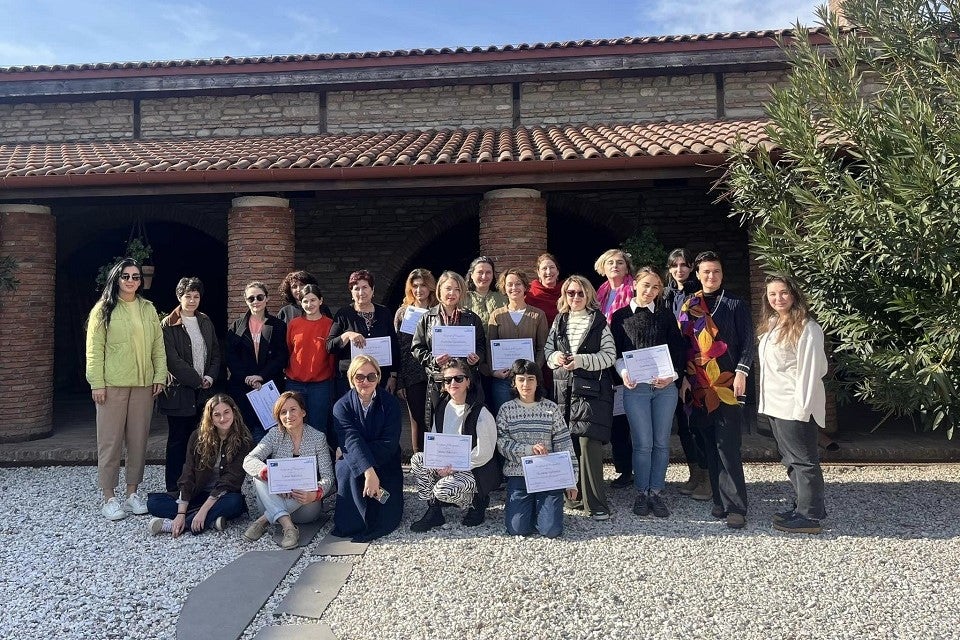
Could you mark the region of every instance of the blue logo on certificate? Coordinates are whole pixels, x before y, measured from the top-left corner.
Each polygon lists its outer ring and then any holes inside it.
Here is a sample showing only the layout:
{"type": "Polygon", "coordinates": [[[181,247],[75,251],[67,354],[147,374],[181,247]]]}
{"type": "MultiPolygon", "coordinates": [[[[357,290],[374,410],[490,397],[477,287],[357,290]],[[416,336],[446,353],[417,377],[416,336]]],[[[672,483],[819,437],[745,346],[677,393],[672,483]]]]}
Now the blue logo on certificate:
{"type": "Polygon", "coordinates": [[[426,438],[429,441],[433,441],[435,440],[435,436],[431,435],[427,435],[426,438]]]}
{"type": "Polygon", "coordinates": [[[274,461],[268,461],[268,466],[271,467],[277,467],[278,465],[278,463],[274,461]]]}
{"type": "Polygon", "coordinates": [[[526,459],[525,461],[524,459],[524,464],[529,465],[533,463],[533,460],[531,459],[526,459]]]}

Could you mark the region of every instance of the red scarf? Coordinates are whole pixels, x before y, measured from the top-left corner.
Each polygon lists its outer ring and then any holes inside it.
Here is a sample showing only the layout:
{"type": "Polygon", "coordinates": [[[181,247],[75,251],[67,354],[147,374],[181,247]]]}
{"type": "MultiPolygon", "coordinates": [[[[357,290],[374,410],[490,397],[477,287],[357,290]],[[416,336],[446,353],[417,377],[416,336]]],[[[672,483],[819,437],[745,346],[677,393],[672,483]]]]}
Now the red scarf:
{"type": "Polygon", "coordinates": [[[552,325],[555,318],[558,314],[558,310],[557,303],[562,294],[561,287],[561,283],[558,278],[557,284],[553,287],[547,287],[538,280],[533,280],[525,296],[525,302],[529,305],[533,306],[543,311],[546,316],[548,325],[552,325]]]}

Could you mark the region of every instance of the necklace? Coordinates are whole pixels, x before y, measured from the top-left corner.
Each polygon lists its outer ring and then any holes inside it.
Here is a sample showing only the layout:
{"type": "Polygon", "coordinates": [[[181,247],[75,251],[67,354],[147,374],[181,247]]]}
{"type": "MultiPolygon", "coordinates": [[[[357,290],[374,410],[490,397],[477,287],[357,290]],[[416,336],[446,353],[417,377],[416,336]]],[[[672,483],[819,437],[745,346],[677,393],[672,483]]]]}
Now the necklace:
{"type": "Polygon", "coordinates": [[[367,328],[368,332],[372,330],[372,327],[374,323],[374,319],[375,311],[366,312],[358,311],[358,313],[365,323],[367,328]]]}
{"type": "MultiPolygon", "coordinates": [[[[709,312],[711,316],[715,314],[723,300],[725,292],[724,290],[721,290],[715,306],[713,310],[709,312]]],[[[709,306],[708,309],[709,311],[709,306]]]]}

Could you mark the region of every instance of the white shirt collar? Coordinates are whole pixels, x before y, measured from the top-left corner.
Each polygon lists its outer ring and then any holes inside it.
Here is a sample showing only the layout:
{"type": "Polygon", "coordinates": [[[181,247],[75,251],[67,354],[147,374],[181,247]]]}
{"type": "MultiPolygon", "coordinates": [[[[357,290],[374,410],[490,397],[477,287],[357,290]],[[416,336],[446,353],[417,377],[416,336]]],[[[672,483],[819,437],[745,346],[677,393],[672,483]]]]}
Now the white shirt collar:
{"type": "Polygon", "coordinates": [[[638,305],[635,299],[630,302],[631,311],[636,312],[639,308],[643,307],[648,309],[651,313],[655,311],[655,304],[656,303],[652,302],[646,305],[638,305]]]}

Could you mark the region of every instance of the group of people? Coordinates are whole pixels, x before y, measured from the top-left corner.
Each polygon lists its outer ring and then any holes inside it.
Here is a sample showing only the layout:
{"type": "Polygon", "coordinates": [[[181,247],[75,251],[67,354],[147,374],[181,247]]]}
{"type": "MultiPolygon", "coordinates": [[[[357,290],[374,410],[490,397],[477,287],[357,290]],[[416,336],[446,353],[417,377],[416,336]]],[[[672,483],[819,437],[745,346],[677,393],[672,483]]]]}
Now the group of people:
{"type": "Polygon", "coordinates": [[[679,492],[714,504],[710,513],[733,529],[746,526],[747,498],[740,447],[746,381],[759,360],[759,412],[769,417],[795,495],[791,508],[774,515],[772,525],[781,531],[819,533],[825,512],[816,430],[824,421],[826,359],[822,333],[792,278],[780,275],[767,278],[763,320],[755,331],[746,302],[724,289],[720,256],[707,250],[693,258],[684,248],[670,252],[665,277],[655,265],[635,268],[625,252],[614,248],[599,256],[594,268],[605,279],[598,290],[582,275],[561,278],[555,256],[539,256],[534,279],[515,267],[497,275],[492,259],[482,256],[472,262],[466,275],[415,268],[406,279],[404,303],[393,313],[375,301],[375,276],[365,269],[347,278],[352,303],[331,315],[315,278],[303,270],[289,274],[279,289],[286,303],[276,316],[268,312],[268,287],[251,281],[242,292],[248,311],[230,325],[222,351],[210,319],[198,310],[204,286],[197,278],[182,278],[176,288],[179,306],[160,322],[152,304],[140,296],[141,266],[128,258],[114,266],[87,323],[87,377],[97,409],[98,479],[108,520],[150,512],[152,533],[218,530],[247,510],[240,488],[249,475],[263,513],[243,533],[248,540],[258,540],[272,523],[280,526],[282,548],[298,546],[298,524],[318,518],[322,499],[336,490],[333,533],[366,542],[397,528],[403,513],[400,398],[405,400],[411,424],[411,472],[426,510],[410,527],[422,533],[445,523],[444,507],[459,507],[467,527],[483,523],[492,491],[505,485],[505,525],[511,535],[562,535],[564,507],[582,510],[598,522],[611,516],[603,470],[603,446],[610,442],[617,475],[609,488],[634,487],[633,514],[668,518],[670,511],[664,494],[670,435],[675,421],[691,474],[679,492]],[[164,493],[139,494],[153,400],[169,420],[164,493]],[[521,459],[567,451],[573,467],[572,486],[528,493],[521,459]],[[427,434],[446,432],[471,438],[470,470],[427,467],[423,449],[427,434]],[[315,457],[316,488],[271,494],[268,481],[271,458],[315,457]],[[442,354],[433,345],[436,327],[473,326],[474,342],[470,353],[442,354]],[[272,410],[276,426],[265,428],[246,395],[272,381],[283,391],[272,410]],[[637,350],[652,347],[670,357],[650,379],[633,379],[627,362],[637,350]],[[529,339],[533,356],[493,367],[493,341],[529,339]],[[126,446],[126,496],[116,497],[120,457],[126,446]],[[221,366],[221,350],[229,376],[225,393],[213,393],[221,366]],[[365,350],[379,338],[382,364],[365,350]]]}

